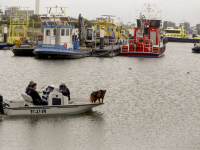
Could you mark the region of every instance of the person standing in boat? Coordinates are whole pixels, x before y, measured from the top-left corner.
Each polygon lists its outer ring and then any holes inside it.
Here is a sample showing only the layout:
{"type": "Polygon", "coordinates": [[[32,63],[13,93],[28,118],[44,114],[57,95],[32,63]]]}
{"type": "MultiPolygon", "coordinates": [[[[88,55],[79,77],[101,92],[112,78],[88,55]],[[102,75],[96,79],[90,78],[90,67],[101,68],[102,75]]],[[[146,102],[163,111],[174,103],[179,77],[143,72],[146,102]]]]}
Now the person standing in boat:
{"type": "Polygon", "coordinates": [[[30,81],[29,85],[28,86],[25,91],[26,94],[29,95],[30,95],[31,90],[32,86],[34,83],[34,81],[30,81]]]}
{"type": "Polygon", "coordinates": [[[59,85],[59,90],[63,95],[68,97],[68,101],[70,101],[70,92],[68,88],[67,87],[65,82],[62,82],[60,86],[59,85]]]}
{"type": "Polygon", "coordinates": [[[41,98],[38,92],[36,91],[37,87],[37,83],[34,83],[32,86],[30,94],[31,98],[32,97],[34,105],[48,105],[48,102],[41,99],[41,98]]]}

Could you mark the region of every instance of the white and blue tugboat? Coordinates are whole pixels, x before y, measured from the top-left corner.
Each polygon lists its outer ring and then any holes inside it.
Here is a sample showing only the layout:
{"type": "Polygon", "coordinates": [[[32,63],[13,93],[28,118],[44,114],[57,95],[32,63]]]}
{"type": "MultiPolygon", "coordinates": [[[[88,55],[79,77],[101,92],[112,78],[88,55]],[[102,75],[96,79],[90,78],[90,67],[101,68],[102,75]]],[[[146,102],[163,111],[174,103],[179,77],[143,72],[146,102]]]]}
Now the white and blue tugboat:
{"type": "Polygon", "coordinates": [[[85,49],[79,50],[79,42],[77,39],[77,32],[79,31],[68,24],[69,20],[69,18],[67,17],[55,14],[56,15],[50,15],[49,17],[45,16],[46,17],[41,17],[42,22],[46,22],[46,25],[43,26],[44,36],[43,43],[42,45],[38,45],[34,51],[33,52],[37,57],[42,58],[81,58],[91,56],[92,53],[90,49],[85,49]],[[53,23],[53,25],[49,25],[48,21],[49,22],[53,23]]]}

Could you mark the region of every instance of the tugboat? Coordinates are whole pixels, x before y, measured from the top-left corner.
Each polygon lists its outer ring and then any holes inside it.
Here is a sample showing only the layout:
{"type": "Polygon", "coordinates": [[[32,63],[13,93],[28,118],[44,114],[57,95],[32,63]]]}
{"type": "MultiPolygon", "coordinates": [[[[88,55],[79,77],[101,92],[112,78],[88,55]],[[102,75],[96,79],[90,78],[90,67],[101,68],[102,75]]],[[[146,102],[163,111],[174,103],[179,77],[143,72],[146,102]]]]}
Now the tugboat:
{"type": "Polygon", "coordinates": [[[64,9],[62,8],[64,7],[56,7],[56,11],[55,13],[51,13],[51,9],[55,7],[50,7],[47,16],[43,16],[42,15],[41,20],[47,24],[43,26],[44,30],[44,41],[42,45],[38,45],[34,51],[32,52],[39,58],[81,58],[91,56],[92,52],[92,49],[83,49],[79,50],[79,42],[76,37],[75,33],[77,29],[75,29],[67,23],[70,22],[70,18],[65,16],[65,10],[60,13],[58,13],[58,8],[64,9]],[[54,25],[49,25],[48,22],[54,22],[54,25]]]}
{"type": "Polygon", "coordinates": [[[134,35],[132,40],[131,38],[128,43],[128,45],[122,46],[120,54],[120,56],[135,57],[148,57],[157,58],[163,56],[166,48],[166,45],[165,38],[161,37],[160,35],[160,31],[159,29],[161,25],[161,19],[157,17],[150,17],[153,16],[149,13],[154,12],[151,7],[151,4],[146,4],[143,6],[147,6],[146,12],[147,10],[148,14],[148,18],[147,18],[141,13],[140,12],[140,16],[137,20],[137,26],[134,31],[134,35]]]}

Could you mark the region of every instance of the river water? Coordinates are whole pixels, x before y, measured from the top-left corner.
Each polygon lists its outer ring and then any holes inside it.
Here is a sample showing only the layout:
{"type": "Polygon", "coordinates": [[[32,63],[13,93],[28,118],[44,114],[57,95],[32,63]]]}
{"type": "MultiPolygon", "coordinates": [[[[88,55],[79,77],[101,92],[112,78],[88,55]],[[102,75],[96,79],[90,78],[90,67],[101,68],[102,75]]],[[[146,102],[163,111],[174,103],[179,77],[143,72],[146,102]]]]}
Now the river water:
{"type": "Polygon", "coordinates": [[[199,65],[200,55],[191,53],[192,44],[184,43],[168,43],[164,58],[129,58],[125,57],[103,58],[89,58],[70,60],[51,60],[37,59],[33,57],[15,57],[11,51],[0,50],[0,92],[4,97],[4,99],[21,99],[20,93],[23,93],[30,80],[34,80],[38,85],[38,89],[44,86],[53,84],[58,85],[63,81],[65,81],[71,92],[72,97],[77,97],[84,96],[89,98],[91,92],[100,89],[106,89],[105,105],[100,106],[84,114],[67,116],[66,115],[50,116],[28,117],[16,117],[0,116],[0,150],[40,150],[44,149],[53,150],[61,150],[66,149],[83,150],[81,149],[92,150],[96,149],[103,150],[107,149],[118,150],[198,150],[200,149],[200,83],[200,69],[199,65]]]}

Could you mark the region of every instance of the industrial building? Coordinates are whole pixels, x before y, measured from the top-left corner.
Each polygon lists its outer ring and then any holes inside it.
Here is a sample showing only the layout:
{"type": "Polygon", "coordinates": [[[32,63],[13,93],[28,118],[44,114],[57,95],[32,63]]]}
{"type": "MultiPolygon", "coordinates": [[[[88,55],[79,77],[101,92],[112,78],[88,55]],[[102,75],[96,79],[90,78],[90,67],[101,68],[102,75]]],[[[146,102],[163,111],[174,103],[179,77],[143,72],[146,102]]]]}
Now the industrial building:
{"type": "Polygon", "coordinates": [[[184,23],[180,23],[179,26],[181,29],[183,27],[184,30],[189,31],[190,29],[190,23],[188,22],[182,22],[184,23]]]}
{"type": "Polygon", "coordinates": [[[169,28],[167,27],[175,28],[176,24],[174,22],[170,21],[164,21],[163,26],[164,29],[169,28]]]}
{"type": "MultiPolygon", "coordinates": [[[[22,14],[25,15],[27,15],[26,11],[27,13],[27,10],[19,10],[19,7],[15,7],[13,8],[12,6],[12,11],[17,12],[22,12],[20,13],[13,13],[14,16],[11,17],[13,17],[17,18],[15,17],[20,18],[18,17],[20,16],[21,17],[20,15],[22,14]],[[15,15],[19,15],[17,16],[15,15]]],[[[10,17],[11,13],[11,7],[6,6],[5,9],[5,14],[4,12],[5,17],[10,17]]],[[[34,15],[34,10],[28,10],[28,19],[29,17],[30,19],[30,16],[34,15]]],[[[26,18],[27,16],[22,16],[24,18],[26,18]]]]}

